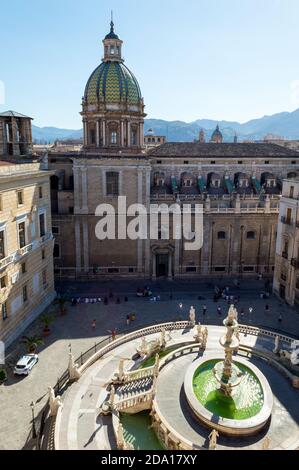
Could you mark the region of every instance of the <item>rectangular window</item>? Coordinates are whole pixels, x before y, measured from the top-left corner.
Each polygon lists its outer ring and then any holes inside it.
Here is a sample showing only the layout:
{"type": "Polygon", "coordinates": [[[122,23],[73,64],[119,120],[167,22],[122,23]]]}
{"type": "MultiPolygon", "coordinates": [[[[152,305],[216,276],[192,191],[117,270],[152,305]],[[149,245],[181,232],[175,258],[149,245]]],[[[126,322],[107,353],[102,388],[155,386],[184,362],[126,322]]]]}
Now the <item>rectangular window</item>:
{"type": "Polygon", "coordinates": [[[26,263],[25,262],[21,264],[21,270],[22,274],[25,274],[26,272],[26,263]]]}
{"type": "Polygon", "coordinates": [[[118,196],[119,194],[119,174],[115,172],[107,172],[106,175],[106,193],[109,197],[109,195],[114,196],[118,196]]]}
{"type": "Polygon", "coordinates": [[[40,233],[40,237],[43,237],[44,236],[46,232],[45,227],[45,214],[43,213],[42,212],[39,216],[39,221],[40,233]]]}
{"type": "Polygon", "coordinates": [[[0,278],[0,288],[3,289],[7,286],[7,278],[8,277],[4,276],[0,278]]]}
{"type": "Polygon", "coordinates": [[[108,268],[108,273],[119,273],[119,269],[117,268],[108,268]]]}
{"type": "Polygon", "coordinates": [[[47,273],[46,269],[42,271],[42,279],[44,290],[47,286],[47,273]]]}
{"type": "Polygon", "coordinates": [[[219,267],[215,267],[214,270],[216,272],[225,272],[226,268],[221,266],[217,266],[219,267]]]}
{"type": "Polygon", "coordinates": [[[42,253],[42,260],[46,259],[45,258],[45,251],[43,248],[42,253]]]}
{"type": "Polygon", "coordinates": [[[216,161],[211,161],[210,164],[216,164],[216,161]]]}
{"type": "Polygon", "coordinates": [[[238,164],[241,164],[239,165],[243,164],[243,161],[238,161],[238,164]]]}
{"type": "Polygon", "coordinates": [[[244,272],[252,272],[254,271],[254,267],[252,266],[244,266],[243,269],[244,272]]]}
{"type": "Polygon", "coordinates": [[[270,164],[270,161],[265,161],[264,164],[270,164]]]}
{"type": "Polygon", "coordinates": [[[17,194],[18,205],[23,205],[24,201],[23,203],[23,191],[18,191],[17,194]]]}
{"type": "Polygon", "coordinates": [[[156,164],[157,163],[158,164],[162,164],[162,161],[161,160],[157,160],[156,164]]]}
{"type": "Polygon", "coordinates": [[[25,222],[22,222],[18,224],[18,231],[19,243],[19,247],[20,249],[25,247],[26,245],[26,235],[25,226],[25,222]]]}
{"type": "Polygon", "coordinates": [[[52,233],[55,235],[59,235],[60,231],[59,227],[57,226],[53,226],[52,229],[52,233]]]}
{"type": "Polygon", "coordinates": [[[5,235],[4,230],[1,230],[0,233],[0,260],[4,258],[5,258],[5,235]]]}
{"type": "Polygon", "coordinates": [[[42,186],[39,186],[39,198],[42,199],[43,197],[43,190],[42,186]]]}
{"type": "Polygon", "coordinates": [[[7,304],[5,301],[2,305],[2,309],[1,307],[2,313],[2,319],[5,320],[8,318],[7,311],[7,304]]]}
{"type": "Polygon", "coordinates": [[[74,214],[74,207],[69,207],[69,214],[74,214]]]}
{"type": "Polygon", "coordinates": [[[189,161],[184,161],[184,164],[187,165],[189,164],[189,161]]]}
{"type": "Polygon", "coordinates": [[[186,267],[186,273],[191,272],[196,272],[197,271],[196,267],[186,267]]]}
{"type": "Polygon", "coordinates": [[[289,197],[292,198],[294,197],[294,186],[291,186],[290,189],[290,193],[289,197]]]}
{"type": "Polygon", "coordinates": [[[27,285],[23,286],[23,301],[24,303],[27,302],[28,298],[28,294],[27,285]]]}

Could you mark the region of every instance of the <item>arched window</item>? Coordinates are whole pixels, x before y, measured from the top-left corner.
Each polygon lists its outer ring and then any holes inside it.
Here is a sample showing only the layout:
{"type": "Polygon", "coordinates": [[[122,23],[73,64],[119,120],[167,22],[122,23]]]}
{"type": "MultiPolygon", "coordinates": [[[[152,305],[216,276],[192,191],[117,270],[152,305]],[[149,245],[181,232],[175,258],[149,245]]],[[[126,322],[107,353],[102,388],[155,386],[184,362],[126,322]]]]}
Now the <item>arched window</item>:
{"type": "Polygon", "coordinates": [[[218,240],[225,240],[226,238],[226,232],[224,231],[219,231],[218,234],[218,240]]]}
{"type": "Polygon", "coordinates": [[[247,234],[247,239],[253,240],[254,238],[255,240],[255,232],[253,231],[248,231],[247,234]]]}

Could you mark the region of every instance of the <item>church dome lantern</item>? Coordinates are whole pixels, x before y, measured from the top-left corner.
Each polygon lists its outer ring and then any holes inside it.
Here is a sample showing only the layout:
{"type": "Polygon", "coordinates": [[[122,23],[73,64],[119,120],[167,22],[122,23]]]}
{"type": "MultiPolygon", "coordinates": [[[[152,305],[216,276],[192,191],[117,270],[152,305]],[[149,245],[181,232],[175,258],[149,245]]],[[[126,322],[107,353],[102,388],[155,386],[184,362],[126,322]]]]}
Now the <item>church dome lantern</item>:
{"type": "Polygon", "coordinates": [[[82,111],[84,131],[84,147],[99,147],[116,146],[120,147],[143,146],[143,126],[145,114],[144,109],[144,103],[139,85],[135,76],[124,63],[122,56],[122,48],[123,42],[115,32],[113,20],[110,24],[110,31],[103,40],[104,56],[101,63],[92,73],[86,85],[82,105],[82,111]]]}

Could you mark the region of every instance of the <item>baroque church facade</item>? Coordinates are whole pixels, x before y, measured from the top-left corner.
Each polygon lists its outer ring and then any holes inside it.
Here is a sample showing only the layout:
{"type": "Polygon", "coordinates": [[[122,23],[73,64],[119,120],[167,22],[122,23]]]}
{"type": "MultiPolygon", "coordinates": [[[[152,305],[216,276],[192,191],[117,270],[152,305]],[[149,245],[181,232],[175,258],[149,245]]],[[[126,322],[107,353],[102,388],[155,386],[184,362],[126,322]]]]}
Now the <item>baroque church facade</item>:
{"type": "Polygon", "coordinates": [[[145,106],[139,85],[135,77],[125,64],[122,55],[123,42],[115,32],[111,22],[111,29],[103,41],[105,57],[88,79],[82,103],[82,114],[84,133],[84,144],[81,152],[60,153],[50,152],[48,156],[49,169],[55,172],[51,179],[51,188],[53,232],[55,238],[54,255],[56,277],[89,279],[127,277],[141,277],[154,279],[158,277],[178,278],[202,276],[251,276],[260,273],[273,276],[279,205],[283,178],[297,177],[299,168],[299,152],[268,143],[224,143],[218,125],[209,143],[201,130],[197,143],[166,143],[148,148],[144,147],[144,130],[145,106]],[[175,239],[163,240],[161,236],[154,240],[98,240],[95,234],[95,228],[99,219],[94,215],[99,204],[110,204],[118,215],[118,196],[127,196],[127,206],[139,203],[149,208],[150,204],[190,204],[193,209],[195,204],[203,205],[204,236],[202,249],[195,251],[184,251],[184,241],[175,239]]]}

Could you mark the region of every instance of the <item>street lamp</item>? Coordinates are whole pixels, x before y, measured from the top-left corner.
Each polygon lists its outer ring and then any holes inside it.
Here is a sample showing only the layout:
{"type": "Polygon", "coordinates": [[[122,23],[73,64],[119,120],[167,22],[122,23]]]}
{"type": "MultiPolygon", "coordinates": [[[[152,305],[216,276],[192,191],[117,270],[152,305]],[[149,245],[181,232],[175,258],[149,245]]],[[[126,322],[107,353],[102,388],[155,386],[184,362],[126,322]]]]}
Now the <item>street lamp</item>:
{"type": "Polygon", "coordinates": [[[30,405],[31,406],[32,414],[32,438],[35,439],[37,438],[37,435],[35,423],[35,416],[34,411],[35,403],[32,401],[30,405]]]}

